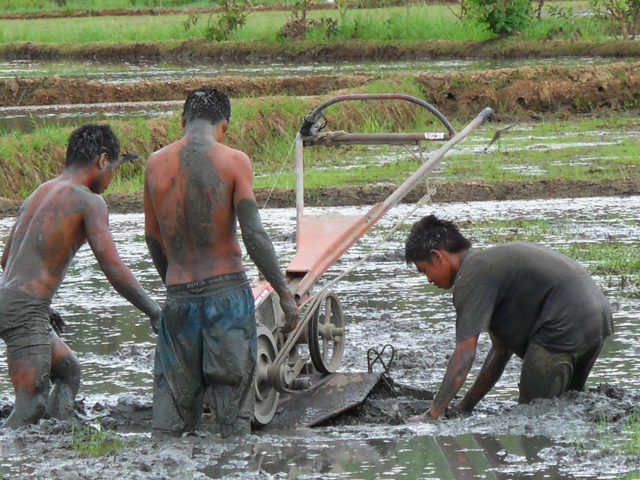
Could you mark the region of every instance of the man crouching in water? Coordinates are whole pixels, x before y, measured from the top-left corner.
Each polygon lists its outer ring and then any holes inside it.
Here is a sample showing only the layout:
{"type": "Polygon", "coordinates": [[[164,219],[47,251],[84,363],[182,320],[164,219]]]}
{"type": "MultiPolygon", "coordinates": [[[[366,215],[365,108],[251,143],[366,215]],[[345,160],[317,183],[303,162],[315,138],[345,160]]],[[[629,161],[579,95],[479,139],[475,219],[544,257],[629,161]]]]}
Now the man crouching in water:
{"type": "Polygon", "coordinates": [[[88,242],[101,268],[114,288],[124,297],[151,318],[152,323],[157,322],[160,311],[158,306],[144,291],[119,256],[109,230],[107,206],[100,195],[113,179],[120,160],[120,142],[108,125],[84,125],[73,132],[69,138],[65,167],[61,175],[39,186],[22,205],[4,249],[0,264],[3,270],[0,280],[0,337],[7,344],[8,369],[15,391],[15,407],[2,427],[15,428],[36,422],[46,414],[61,419],[70,417],[80,382],[80,366],[77,358],[53,330],[50,324],[50,302],[62,281],[73,258],[83,243],[88,242]],[[50,396],[50,381],[54,386],[50,396]]]}
{"type": "Polygon", "coordinates": [[[409,421],[425,421],[437,419],[462,387],[474,361],[479,334],[488,331],[492,345],[477,378],[455,410],[469,413],[495,384],[514,353],[523,360],[519,386],[519,403],[527,403],[535,399],[556,397],[569,390],[583,391],[588,377],[607,337],[612,333],[612,320],[609,302],[585,269],[572,259],[558,252],[532,243],[522,242],[505,243],[483,250],[471,250],[471,244],[452,223],[430,215],[414,224],[405,244],[405,261],[416,265],[417,269],[439,288],[454,288],[453,301],[456,311],[456,345],[448,364],[444,378],[431,408],[424,414],[409,421]]]}
{"type": "Polygon", "coordinates": [[[183,138],[152,154],[148,161],[145,176],[145,212],[147,243],[160,277],[167,287],[167,300],[161,316],[154,370],[153,433],[179,434],[197,429],[200,424],[205,390],[211,386],[214,398],[214,408],[222,437],[249,433],[254,412],[254,379],[257,345],[253,295],[242,264],[242,253],[237,234],[237,217],[247,253],[279,296],[286,323],[285,331],[290,331],[298,320],[298,307],[281,271],[271,242],[262,225],[252,188],[253,174],[248,155],[221,144],[230,122],[231,108],[229,99],[223,92],[211,87],[203,87],[189,93],[182,114],[183,138]]]}

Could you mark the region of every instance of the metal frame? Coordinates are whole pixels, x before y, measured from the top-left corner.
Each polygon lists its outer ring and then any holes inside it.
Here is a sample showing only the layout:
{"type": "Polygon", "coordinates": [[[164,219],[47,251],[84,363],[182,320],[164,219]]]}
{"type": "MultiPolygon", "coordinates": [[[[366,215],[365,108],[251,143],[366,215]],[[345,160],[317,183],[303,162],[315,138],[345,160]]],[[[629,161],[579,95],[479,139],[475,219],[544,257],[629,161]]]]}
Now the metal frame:
{"type": "MultiPolygon", "coordinates": [[[[297,252],[285,273],[294,294],[303,308],[319,308],[321,301],[310,302],[312,289],[317,281],[350,247],[367,233],[387,211],[400,202],[437,164],[449,150],[476,128],[491,114],[491,109],[486,108],[458,134],[443,114],[430,104],[418,98],[401,94],[360,94],[335,97],[321,104],[305,117],[295,140],[296,202],[297,228],[297,252]],[[303,155],[305,147],[361,144],[418,145],[425,141],[447,141],[384,201],[375,205],[365,215],[351,216],[328,214],[318,216],[304,215],[304,164],[303,155]],[[410,102],[429,111],[442,123],[445,133],[388,133],[374,134],[335,132],[321,132],[327,122],[321,122],[326,108],[343,101],[377,101],[397,100],[410,102]]],[[[324,327],[309,322],[318,322],[319,315],[307,314],[294,331],[286,335],[282,334],[283,316],[273,289],[263,278],[253,284],[258,326],[268,325],[268,329],[261,328],[262,335],[270,334],[277,341],[279,352],[267,370],[262,364],[261,383],[267,378],[277,392],[290,392],[312,388],[323,382],[323,375],[333,372],[338,368],[341,358],[317,358],[327,348],[313,345],[310,363],[298,354],[298,345],[317,341],[325,333],[331,337],[323,338],[323,342],[338,338],[344,349],[344,318],[339,318],[337,324],[324,327]]],[[[338,302],[334,309],[342,317],[342,310],[337,297],[329,292],[333,302],[338,302]]],[[[259,423],[268,423],[271,418],[262,418],[259,423]]]]}

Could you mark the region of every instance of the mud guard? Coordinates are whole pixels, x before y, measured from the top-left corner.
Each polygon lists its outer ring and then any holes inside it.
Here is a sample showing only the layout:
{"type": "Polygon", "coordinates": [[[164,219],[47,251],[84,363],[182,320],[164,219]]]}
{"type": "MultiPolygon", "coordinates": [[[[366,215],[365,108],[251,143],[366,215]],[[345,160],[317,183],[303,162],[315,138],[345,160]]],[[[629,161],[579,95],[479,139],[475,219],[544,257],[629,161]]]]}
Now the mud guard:
{"type": "Polygon", "coordinates": [[[292,394],[281,394],[278,410],[271,422],[263,427],[264,430],[279,430],[309,428],[318,425],[359,405],[365,400],[371,391],[381,380],[381,373],[336,373],[328,376],[324,383],[308,391],[292,394]]]}

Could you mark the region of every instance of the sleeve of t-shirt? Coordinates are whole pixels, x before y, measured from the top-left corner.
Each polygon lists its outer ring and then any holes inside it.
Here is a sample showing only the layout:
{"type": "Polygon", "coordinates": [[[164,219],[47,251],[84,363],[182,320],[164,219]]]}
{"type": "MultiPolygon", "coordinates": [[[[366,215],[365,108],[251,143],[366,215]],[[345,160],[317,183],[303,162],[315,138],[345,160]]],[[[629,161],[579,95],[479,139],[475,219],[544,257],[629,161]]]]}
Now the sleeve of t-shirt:
{"type": "Polygon", "coordinates": [[[487,332],[494,309],[497,296],[497,282],[493,281],[490,274],[486,271],[464,272],[456,281],[453,296],[453,300],[457,315],[456,324],[456,343],[478,336],[480,333],[487,332]]]}

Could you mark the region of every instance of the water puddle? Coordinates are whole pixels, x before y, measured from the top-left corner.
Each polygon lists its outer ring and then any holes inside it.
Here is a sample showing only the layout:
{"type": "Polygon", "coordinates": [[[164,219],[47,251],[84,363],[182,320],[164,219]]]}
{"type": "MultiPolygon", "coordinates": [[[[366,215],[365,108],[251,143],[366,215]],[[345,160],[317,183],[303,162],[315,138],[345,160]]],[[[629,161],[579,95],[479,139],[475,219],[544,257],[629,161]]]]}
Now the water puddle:
{"type": "Polygon", "coordinates": [[[184,101],[159,101],[157,102],[127,102],[72,105],[73,104],[61,105],[13,107],[0,107],[0,131],[9,132],[15,131],[30,132],[39,127],[56,126],[74,126],[86,123],[105,121],[115,118],[136,117],[149,118],[182,112],[184,101]]]}
{"type": "MultiPolygon", "coordinates": [[[[495,59],[493,60],[431,60],[388,62],[351,62],[292,64],[273,62],[266,63],[230,64],[211,62],[194,63],[187,61],[183,63],[151,62],[130,63],[126,62],[108,63],[66,60],[48,61],[36,61],[24,60],[0,61],[0,79],[15,78],[26,78],[53,75],[75,78],[85,78],[110,83],[149,81],[168,81],[198,77],[235,76],[303,76],[327,74],[332,75],[342,75],[358,72],[412,73],[411,74],[467,71],[526,66],[531,66],[531,59],[495,59]]],[[[562,64],[566,66],[591,64],[596,65],[622,61],[618,59],[584,57],[562,58],[562,64]]],[[[536,59],[536,65],[556,65],[559,59],[536,59]]],[[[624,59],[630,62],[635,59],[624,59]]]]}
{"type": "MultiPolygon", "coordinates": [[[[0,432],[0,473],[7,478],[64,478],[72,469],[103,478],[123,478],[124,472],[135,471],[142,478],[262,478],[435,478],[442,479],[481,478],[617,478],[640,469],[639,457],[621,455],[619,446],[625,437],[623,420],[640,400],[640,307],[636,291],[623,286],[620,276],[595,274],[595,280],[618,309],[614,315],[617,333],[608,341],[587,383],[598,390],[523,407],[516,404],[520,362],[512,359],[498,384],[469,419],[456,418],[425,425],[336,425],[277,434],[257,432],[246,441],[221,443],[216,435],[161,441],[150,439],[148,432],[133,435],[131,445],[112,457],[82,458],[68,449],[70,434],[50,435],[64,429],[53,421],[17,432],[0,432]],[[611,441],[603,444],[603,430],[611,441]],[[46,451],[47,464],[40,462],[46,451]]],[[[398,351],[391,373],[396,382],[436,391],[454,344],[455,316],[449,292],[436,289],[402,263],[402,250],[406,230],[399,230],[368,261],[333,287],[347,314],[348,342],[342,369],[346,372],[367,371],[367,349],[391,343],[398,351]]],[[[82,247],[53,303],[69,323],[63,338],[78,355],[84,372],[81,393],[85,407],[113,405],[127,401],[150,406],[154,338],[145,318],[113,291],[99,270],[89,248],[82,247]]],[[[616,241],[636,250],[640,247],[640,196],[533,201],[481,202],[428,205],[415,213],[409,223],[431,212],[459,223],[477,247],[487,247],[501,234],[513,234],[513,226],[500,226],[507,220],[519,219],[528,222],[520,230],[536,235],[536,242],[558,249],[577,242],[599,244],[616,241]]],[[[111,228],[120,253],[142,284],[159,302],[165,293],[144,245],[144,220],[142,214],[111,215],[111,228]]],[[[319,285],[331,280],[368,252],[412,206],[402,205],[393,210],[325,274],[319,285]]],[[[263,222],[269,231],[284,268],[294,255],[295,210],[291,209],[262,210],[263,222]]],[[[12,390],[4,361],[0,365],[0,404],[12,403],[12,390]]],[[[471,375],[475,377],[489,346],[488,339],[481,335],[479,353],[471,375]]],[[[0,219],[0,246],[4,243],[13,219],[0,219]]],[[[342,214],[364,213],[367,207],[340,208],[342,214]]],[[[309,208],[308,213],[321,213],[327,209],[309,208]]],[[[5,356],[5,346],[0,344],[0,356],[5,356]]],[[[252,277],[257,273],[251,265],[249,272],[252,277]]]]}

